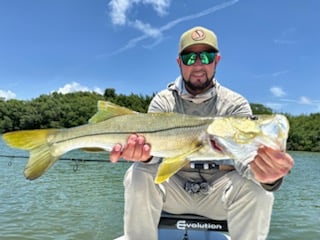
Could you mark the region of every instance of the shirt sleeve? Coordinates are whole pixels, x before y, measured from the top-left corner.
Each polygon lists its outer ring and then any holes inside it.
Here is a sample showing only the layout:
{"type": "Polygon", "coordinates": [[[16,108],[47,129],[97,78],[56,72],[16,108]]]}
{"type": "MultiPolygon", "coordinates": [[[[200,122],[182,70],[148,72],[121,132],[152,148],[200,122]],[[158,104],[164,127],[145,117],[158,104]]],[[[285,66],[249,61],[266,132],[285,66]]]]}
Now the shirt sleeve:
{"type": "Polygon", "coordinates": [[[265,184],[261,183],[261,185],[265,190],[270,191],[277,191],[280,187],[283,181],[283,178],[281,178],[279,179],[273,183],[271,184],[265,184]]]}

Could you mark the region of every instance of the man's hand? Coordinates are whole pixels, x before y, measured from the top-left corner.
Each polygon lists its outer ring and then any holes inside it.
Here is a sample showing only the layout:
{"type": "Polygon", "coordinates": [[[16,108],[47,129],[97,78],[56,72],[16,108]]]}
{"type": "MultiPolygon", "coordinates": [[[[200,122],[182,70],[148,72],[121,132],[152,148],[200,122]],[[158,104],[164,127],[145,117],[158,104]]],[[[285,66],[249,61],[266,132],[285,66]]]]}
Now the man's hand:
{"type": "Polygon", "coordinates": [[[254,160],[250,164],[251,169],[254,175],[255,179],[261,183],[270,184],[283,177],[289,173],[294,164],[293,158],[287,153],[276,150],[266,147],[262,147],[258,149],[258,153],[254,160]]]}
{"type": "Polygon", "coordinates": [[[121,158],[122,158],[128,161],[145,161],[147,160],[152,156],[150,155],[151,147],[149,144],[145,142],[145,140],[144,136],[139,135],[135,134],[133,134],[128,137],[127,143],[124,147],[120,144],[116,144],[113,148],[110,154],[110,161],[112,162],[116,162],[121,158]]]}

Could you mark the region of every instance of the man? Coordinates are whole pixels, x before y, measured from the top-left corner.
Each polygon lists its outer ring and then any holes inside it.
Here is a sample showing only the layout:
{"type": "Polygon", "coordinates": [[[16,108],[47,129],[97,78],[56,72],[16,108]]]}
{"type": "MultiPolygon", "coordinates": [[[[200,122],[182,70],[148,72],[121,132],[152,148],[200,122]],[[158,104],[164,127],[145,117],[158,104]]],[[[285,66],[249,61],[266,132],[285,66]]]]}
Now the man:
{"type": "MultiPolygon", "coordinates": [[[[260,148],[256,157],[248,166],[239,166],[232,161],[216,162],[218,166],[207,170],[205,164],[195,167],[191,164],[178,172],[167,181],[160,184],[154,184],[154,178],[161,159],[150,156],[150,146],[144,136],[136,135],[130,135],[128,139],[126,146],[115,145],[110,156],[111,161],[116,162],[121,157],[135,162],[128,170],[124,179],[125,191],[125,202],[124,225],[125,239],[136,240],[145,239],[152,240],[157,239],[157,228],[162,210],[172,213],[188,213],[200,215],[215,219],[227,219],[231,238],[237,240],[251,240],[266,239],[269,230],[273,201],[273,193],[280,185],[284,176],[289,172],[293,165],[293,159],[286,153],[264,147],[260,148]],[[189,186],[203,183],[209,187],[204,191],[196,191],[189,186]]],[[[202,116],[229,115],[251,115],[252,111],[247,100],[240,95],[220,85],[214,77],[220,57],[216,35],[211,31],[202,27],[195,27],[182,34],[179,47],[179,54],[177,61],[182,74],[164,90],[156,95],[149,106],[149,112],[175,112],[202,116]]]]}

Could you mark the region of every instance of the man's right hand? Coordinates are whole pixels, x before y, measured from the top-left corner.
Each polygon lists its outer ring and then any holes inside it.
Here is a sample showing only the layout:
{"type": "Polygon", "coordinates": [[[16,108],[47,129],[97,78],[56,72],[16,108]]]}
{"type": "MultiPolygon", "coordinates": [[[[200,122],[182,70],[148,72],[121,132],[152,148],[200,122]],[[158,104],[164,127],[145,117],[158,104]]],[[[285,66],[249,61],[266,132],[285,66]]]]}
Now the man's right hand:
{"type": "Polygon", "coordinates": [[[150,144],[146,143],[145,138],[144,136],[135,134],[133,134],[128,137],[126,145],[124,147],[120,144],[115,145],[110,153],[110,161],[112,162],[116,162],[121,158],[122,158],[128,161],[144,161],[148,160],[151,156],[150,154],[151,148],[150,144]]]}

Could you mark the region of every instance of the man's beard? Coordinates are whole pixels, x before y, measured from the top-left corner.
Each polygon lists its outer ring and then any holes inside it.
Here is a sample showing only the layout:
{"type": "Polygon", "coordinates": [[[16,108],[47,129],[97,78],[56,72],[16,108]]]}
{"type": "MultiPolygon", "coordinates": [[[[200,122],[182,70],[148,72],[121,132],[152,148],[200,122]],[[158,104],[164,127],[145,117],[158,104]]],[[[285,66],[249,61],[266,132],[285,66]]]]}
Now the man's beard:
{"type": "Polygon", "coordinates": [[[184,84],[185,82],[186,89],[188,89],[192,91],[193,92],[199,92],[199,93],[203,91],[204,90],[208,89],[208,88],[213,86],[214,85],[212,79],[213,81],[214,75],[210,78],[207,77],[207,80],[201,84],[200,85],[198,84],[194,84],[190,81],[186,81],[183,77],[184,84]]]}

